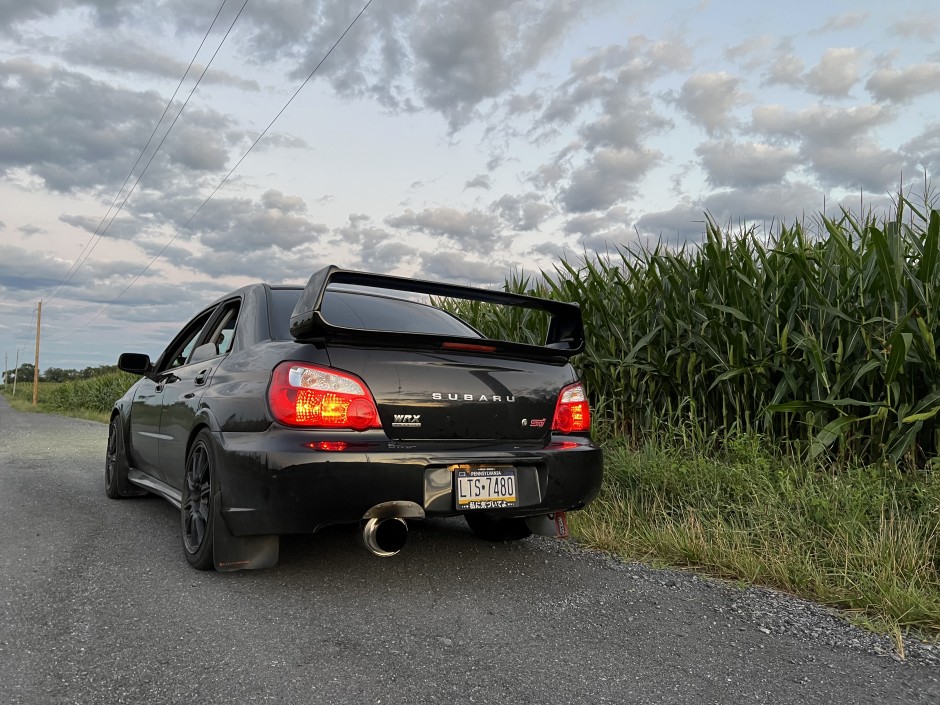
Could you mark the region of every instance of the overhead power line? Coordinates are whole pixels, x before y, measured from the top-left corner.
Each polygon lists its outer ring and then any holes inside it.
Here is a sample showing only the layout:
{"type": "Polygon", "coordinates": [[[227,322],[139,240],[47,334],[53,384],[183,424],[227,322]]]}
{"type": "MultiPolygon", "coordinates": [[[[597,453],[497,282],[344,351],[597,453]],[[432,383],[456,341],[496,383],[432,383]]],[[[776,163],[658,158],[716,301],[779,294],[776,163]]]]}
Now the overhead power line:
{"type": "MultiPolygon", "coordinates": [[[[223,0],[205,34],[149,137],[107,211],[77,257],[52,293],[46,300],[47,306],[86,262],[137,186],[189,101],[231,30],[231,25],[212,57],[206,66],[180,110],[154,151],[141,173],[104,230],[102,228],[141,161],[180,90],[228,0],[223,0]]],[[[248,1],[246,0],[232,24],[237,20],[248,1]]]]}
{"type": "Polygon", "coordinates": [[[374,0],[368,0],[360,11],[313,69],[234,165],[176,233],[150,261],[117,296],[100,309],[94,316],[81,326],[75,329],[59,340],[63,340],[86,328],[124,295],[150,268],[182,233],[227,181],[248,155],[267,133],[289,106],[358,21],[374,0]]]}

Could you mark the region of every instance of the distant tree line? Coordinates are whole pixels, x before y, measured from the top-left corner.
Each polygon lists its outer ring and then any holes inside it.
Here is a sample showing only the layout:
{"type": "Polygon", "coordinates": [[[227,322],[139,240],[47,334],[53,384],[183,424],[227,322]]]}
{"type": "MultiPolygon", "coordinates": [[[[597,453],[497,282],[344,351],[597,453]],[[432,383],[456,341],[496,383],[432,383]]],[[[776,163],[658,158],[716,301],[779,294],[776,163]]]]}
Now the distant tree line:
{"type": "MultiPolygon", "coordinates": [[[[95,367],[87,367],[81,370],[51,367],[40,373],[40,381],[47,382],[63,382],[88,379],[110,373],[117,372],[117,367],[113,365],[100,365],[95,367]]],[[[3,373],[3,380],[5,384],[12,384],[14,379],[14,372],[18,382],[32,382],[34,374],[35,366],[29,363],[23,363],[15,370],[8,370],[3,373]]]]}

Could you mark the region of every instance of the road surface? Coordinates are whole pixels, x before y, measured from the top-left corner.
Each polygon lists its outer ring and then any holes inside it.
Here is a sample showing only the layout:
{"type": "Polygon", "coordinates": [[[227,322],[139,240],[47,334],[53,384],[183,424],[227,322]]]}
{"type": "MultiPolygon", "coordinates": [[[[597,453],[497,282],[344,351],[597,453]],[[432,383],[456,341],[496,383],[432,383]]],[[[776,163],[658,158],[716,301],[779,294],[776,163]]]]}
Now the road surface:
{"type": "Polygon", "coordinates": [[[476,541],[460,520],[432,521],[414,526],[405,550],[392,560],[375,558],[359,546],[353,529],[332,529],[313,536],[284,537],[279,565],[269,570],[223,574],[192,571],[182,557],[177,511],[160,499],[107,500],[102,482],[107,429],[103,424],[54,416],[15,412],[0,399],[0,701],[11,705],[67,703],[520,703],[940,703],[940,668],[929,647],[903,662],[876,651],[887,642],[858,631],[816,607],[783,596],[616,561],[572,549],[553,540],[532,538],[509,546],[476,541]]]}

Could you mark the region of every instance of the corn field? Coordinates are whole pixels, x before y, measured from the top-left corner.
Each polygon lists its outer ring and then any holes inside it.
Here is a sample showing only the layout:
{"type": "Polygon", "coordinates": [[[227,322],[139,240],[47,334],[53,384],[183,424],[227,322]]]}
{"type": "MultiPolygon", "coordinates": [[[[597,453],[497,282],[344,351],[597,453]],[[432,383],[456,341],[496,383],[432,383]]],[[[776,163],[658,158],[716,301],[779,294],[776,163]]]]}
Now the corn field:
{"type": "Polygon", "coordinates": [[[52,386],[42,401],[52,410],[67,413],[79,409],[101,413],[109,413],[115,401],[122,396],[139,377],[125,372],[115,372],[93,377],[89,379],[60,383],[52,386]]]}
{"type": "MultiPolygon", "coordinates": [[[[702,243],[675,251],[663,246],[620,250],[614,255],[558,264],[553,272],[531,279],[515,275],[504,283],[507,290],[580,303],[584,319],[588,349],[574,361],[590,392],[595,413],[619,434],[673,433],[722,438],[729,433],[756,434],[784,449],[818,458],[924,465],[935,458],[939,444],[940,378],[936,340],[940,333],[940,212],[929,207],[918,208],[902,196],[891,216],[855,215],[845,210],[836,218],[819,215],[812,230],[801,223],[779,226],[768,239],[751,229],[730,233],[707,219],[702,243]]],[[[534,342],[544,340],[545,323],[517,311],[501,312],[490,306],[453,302],[450,307],[490,337],[534,342]]]]}

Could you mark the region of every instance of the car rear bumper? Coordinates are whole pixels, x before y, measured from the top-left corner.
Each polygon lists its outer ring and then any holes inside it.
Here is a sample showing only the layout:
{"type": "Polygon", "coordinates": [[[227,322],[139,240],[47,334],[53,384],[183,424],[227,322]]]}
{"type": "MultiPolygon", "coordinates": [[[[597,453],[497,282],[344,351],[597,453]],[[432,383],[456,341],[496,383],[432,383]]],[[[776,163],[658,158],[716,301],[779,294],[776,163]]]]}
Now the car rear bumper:
{"type": "Polygon", "coordinates": [[[424,508],[426,516],[451,516],[466,513],[456,508],[452,470],[455,465],[488,466],[511,466],[517,470],[519,506],[493,511],[501,516],[529,516],[579,509],[598,495],[602,476],[602,451],[585,438],[555,437],[548,445],[527,447],[473,443],[390,443],[383,434],[350,436],[345,450],[317,450],[312,447],[320,439],[308,432],[274,427],[263,433],[216,433],[223,519],[234,535],[309,533],[327,525],[360,521],[369,509],[384,502],[401,501],[412,502],[424,508]]]}

